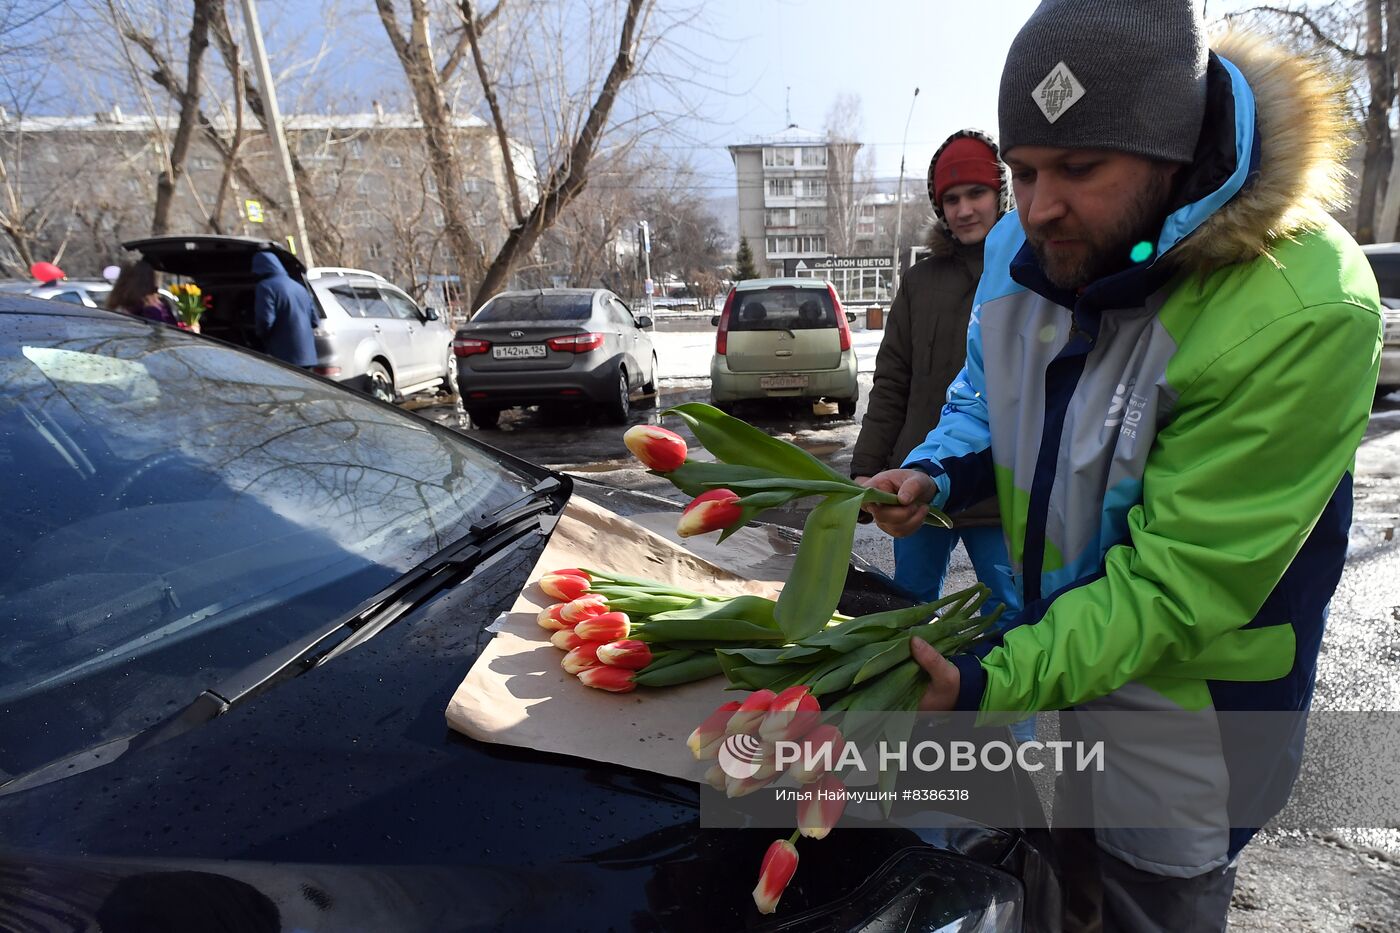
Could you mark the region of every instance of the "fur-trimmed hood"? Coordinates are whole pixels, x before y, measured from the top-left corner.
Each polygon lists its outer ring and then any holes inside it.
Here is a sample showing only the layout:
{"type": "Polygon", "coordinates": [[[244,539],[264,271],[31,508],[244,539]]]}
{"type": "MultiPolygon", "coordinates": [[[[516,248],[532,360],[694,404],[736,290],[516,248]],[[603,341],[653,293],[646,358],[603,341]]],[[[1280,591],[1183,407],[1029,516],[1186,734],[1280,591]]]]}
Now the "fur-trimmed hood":
{"type": "Polygon", "coordinates": [[[1175,231],[1181,237],[1162,257],[1181,269],[1203,274],[1224,266],[1270,255],[1270,247],[1279,240],[1317,227],[1347,199],[1344,162],[1350,144],[1341,83],[1316,61],[1286,51],[1259,37],[1234,29],[1211,42],[1212,51],[1241,74],[1248,89],[1232,78],[1235,127],[1212,125],[1209,112],[1197,158],[1189,170],[1197,179],[1206,171],[1201,154],[1209,148],[1208,133],[1233,131],[1237,138],[1237,161],[1257,157],[1257,172],[1248,171],[1255,165],[1241,166],[1241,180],[1230,198],[1228,181],[1210,194],[1229,197],[1224,204],[1210,211],[1206,197],[1173,213],[1162,230],[1164,240],[1173,233],[1173,223],[1189,229],[1175,231]],[[1258,135],[1257,156],[1253,136],[1241,122],[1252,110],[1258,135]],[[1193,210],[1205,219],[1192,218],[1193,210]]]}
{"type": "Polygon", "coordinates": [[[973,138],[987,145],[997,159],[997,165],[1001,178],[999,197],[998,219],[1010,211],[1013,204],[1009,172],[1005,164],[1000,161],[1000,150],[994,139],[988,134],[974,128],[967,128],[953,133],[938,147],[930,161],[927,174],[927,191],[933,213],[924,232],[925,245],[934,257],[944,257],[952,255],[959,245],[949,229],[941,207],[935,196],[934,177],[938,161],[950,144],[962,138],[973,138]]]}

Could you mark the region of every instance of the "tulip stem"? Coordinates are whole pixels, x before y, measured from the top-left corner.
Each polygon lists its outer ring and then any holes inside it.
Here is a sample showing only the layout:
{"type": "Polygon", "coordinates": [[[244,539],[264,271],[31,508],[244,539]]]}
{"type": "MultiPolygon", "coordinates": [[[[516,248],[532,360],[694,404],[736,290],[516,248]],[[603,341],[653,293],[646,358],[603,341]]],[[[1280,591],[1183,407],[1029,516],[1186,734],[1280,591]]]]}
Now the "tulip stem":
{"type": "Polygon", "coordinates": [[[790,836],[788,841],[790,845],[795,846],[801,834],[800,827],[790,836]]]}

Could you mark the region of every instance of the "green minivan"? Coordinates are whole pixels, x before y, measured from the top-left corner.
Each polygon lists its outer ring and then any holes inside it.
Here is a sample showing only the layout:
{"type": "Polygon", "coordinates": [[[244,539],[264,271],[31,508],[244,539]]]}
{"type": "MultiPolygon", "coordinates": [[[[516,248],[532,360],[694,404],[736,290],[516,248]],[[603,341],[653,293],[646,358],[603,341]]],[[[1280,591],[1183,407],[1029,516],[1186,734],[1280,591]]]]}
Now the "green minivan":
{"type": "Polygon", "coordinates": [[[719,327],[711,367],[711,402],[723,410],[742,400],[792,398],[836,401],[841,416],[853,417],[858,401],[857,363],[847,316],[832,286],[824,280],[803,278],[777,278],[740,281],[728,294],[722,314],[711,321],[719,327]]]}

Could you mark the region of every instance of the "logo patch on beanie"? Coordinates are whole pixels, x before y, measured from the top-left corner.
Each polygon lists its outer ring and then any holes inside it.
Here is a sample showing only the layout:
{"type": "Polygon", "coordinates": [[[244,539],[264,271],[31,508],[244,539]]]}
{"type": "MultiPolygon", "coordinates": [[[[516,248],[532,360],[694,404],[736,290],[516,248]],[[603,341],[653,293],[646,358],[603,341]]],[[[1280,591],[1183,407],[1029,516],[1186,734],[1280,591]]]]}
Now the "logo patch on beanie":
{"type": "Polygon", "coordinates": [[[1048,121],[1053,124],[1082,98],[1085,89],[1062,60],[1053,68],[1042,82],[1032,92],[1033,99],[1048,121]]]}

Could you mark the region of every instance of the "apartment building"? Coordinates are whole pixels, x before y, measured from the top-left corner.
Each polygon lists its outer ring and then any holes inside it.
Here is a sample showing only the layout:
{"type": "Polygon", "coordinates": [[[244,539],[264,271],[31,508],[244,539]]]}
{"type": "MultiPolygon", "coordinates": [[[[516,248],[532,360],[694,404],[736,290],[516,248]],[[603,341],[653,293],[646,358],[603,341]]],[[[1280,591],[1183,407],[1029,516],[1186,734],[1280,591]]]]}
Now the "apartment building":
{"type": "Polygon", "coordinates": [[[852,183],[853,154],[862,144],[830,141],[823,135],[791,126],[780,133],[727,147],[736,167],[739,234],[748,241],[761,275],[781,276],[797,260],[815,260],[830,255],[829,242],[834,206],[838,199],[849,194],[852,183]]]}
{"type": "MultiPolygon", "coordinates": [[[[120,241],[149,234],[157,181],[167,146],[175,130],[175,118],[126,114],[117,108],[100,114],[14,118],[0,111],[0,193],[21,219],[27,248],[37,258],[58,259],[71,276],[88,276],[123,258],[120,241]]],[[[427,162],[421,121],[414,114],[388,112],[377,106],[369,113],[288,115],[285,120],[289,145],[307,181],[302,198],[308,209],[319,211],[336,236],[336,255],[315,255],[317,264],[367,268],[406,285],[456,280],[443,234],[443,217],[435,178],[427,162]]],[[[296,229],[289,216],[261,200],[202,133],[196,132],[173,203],[169,228],[173,233],[212,232],[286,240],[296,229]]],[[[469,222],[485,257],[494,255],[514,222],[504,162],[493,130],[475,115],[460,115],[455,127],[465,172],[463,184],[469,222]]],[[[269,137],[251,120],[238,147],[237,165],[286,208],[286,187],[269,137]]],[[[513,161],[522,199],[529,205],[539,196],[532,152],[513,142],[513,161]]],[[[12,231],[9,242],[0,243],[0,263],[10,275],[24,275],[12,231]]],[[[234,128],[221,121],[214,124],[221,137],[232,140],[234,128]]]]}

